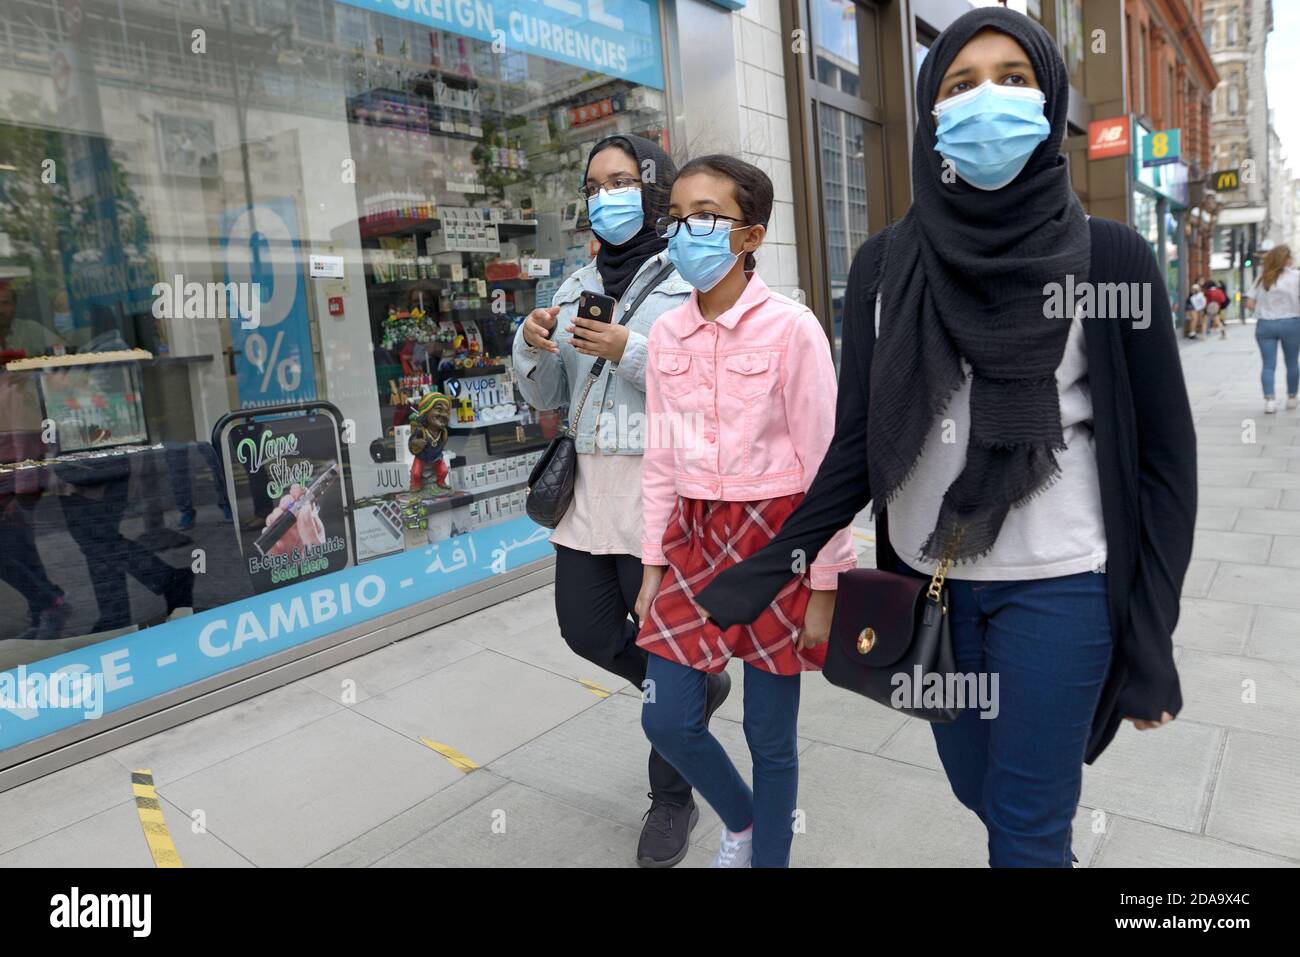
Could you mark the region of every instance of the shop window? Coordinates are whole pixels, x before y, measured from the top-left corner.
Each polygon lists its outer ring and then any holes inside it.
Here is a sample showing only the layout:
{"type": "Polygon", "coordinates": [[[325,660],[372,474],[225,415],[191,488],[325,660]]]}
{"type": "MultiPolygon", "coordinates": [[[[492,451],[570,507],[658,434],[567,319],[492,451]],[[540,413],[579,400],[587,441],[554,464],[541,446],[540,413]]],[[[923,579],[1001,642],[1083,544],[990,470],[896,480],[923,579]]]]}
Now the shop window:
{"type": "Polygon", "coordinates": [[[858,94],[860,65],[857,16],[858,10],[854,0],[811,0],[811,10],[815,48],[814,67],[817,81],[854,96],[858,94]]]}
{"type": "MultiPolygon", "coordinates": [[[[106,697],[107,712],[309,643],[521,570],[552,554],[546,532],[524,515],[527,474],[567,412],[529,408],[515,386],[510,346],[517,325],[597,250],[578,191],[590,145],[610,133],[637,133],[669,147],[657,0],[606,0],[599,17],[580,21],[532,3],[505,54],[493,51],[491,33],[420,21],[422,5],[372,0],[242,0],[203,7],[212,24],[201,57],[179,42],[174,14],[102,6],[55,52],[54,3],[14,0],[0,7],[0,33],[22,69],[0,62],[0,582],[0,676],[16,666],[129,668],[133,680],[106,697]],[[561,53],[542,46],[541,32],[575,31],[561,53]],[[82,64],[88,82],[73,83],[73,62],[82,64]]],[[[82,714],[46,712],[14,720],[0,701],[0,768],[7,748],[80,723],[82,714]]],[[[474,6],[507,24],[507,8],[486,0],[474,6]]]]}

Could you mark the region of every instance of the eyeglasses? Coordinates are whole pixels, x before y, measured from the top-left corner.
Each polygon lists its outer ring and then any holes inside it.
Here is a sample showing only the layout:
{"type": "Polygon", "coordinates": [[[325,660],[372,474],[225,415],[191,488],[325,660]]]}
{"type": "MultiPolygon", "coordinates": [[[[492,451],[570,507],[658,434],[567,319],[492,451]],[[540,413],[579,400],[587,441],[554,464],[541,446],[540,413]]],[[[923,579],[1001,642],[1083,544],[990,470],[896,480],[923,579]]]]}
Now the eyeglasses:
{"type": "Polygon", "coordinates": [[[585,184],[579,187],[578,192],[585,200],[589,200],[602,190],[609,194],[623,193],[633,189],[639,189],[641,185],[641,180],[633,176],[621,175],[605,183],[597,184],[585,184]]]}
{"type": "MultiPolygon", "coordinates": [[[[730,223],[738,222],[735,218],[711,212],[699,212],[684,218],[666,214],[655,221],[655,233],[662,238],[670,238],[677,234],[681,224],[685,224],[689,235],[700,237],[712,234],[718,226],[719,221],[730,223]]],[[[740,226],[732,226],[725,228],[728,232],[744,227],[740,226]]]]}

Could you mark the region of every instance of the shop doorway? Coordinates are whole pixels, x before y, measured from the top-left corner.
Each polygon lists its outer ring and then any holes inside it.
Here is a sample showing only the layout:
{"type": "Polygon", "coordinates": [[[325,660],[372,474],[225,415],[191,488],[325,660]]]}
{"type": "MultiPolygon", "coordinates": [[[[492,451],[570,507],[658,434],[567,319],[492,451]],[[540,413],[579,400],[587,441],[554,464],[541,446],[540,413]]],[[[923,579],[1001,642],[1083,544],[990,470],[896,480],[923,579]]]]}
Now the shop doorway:
{"type": "Polygon", "coordinates": [[[790,85],[794,176],[811,187],[805,195],[795,197],[800,273],[808,285],[806,300],[825,324],[838,365],[848,272],[854,255],[865,239],[890,223],[891,181],[902,186],[905,206],[907,194],[906,135],[901,136],[902,155],[887,150],[886,128],[907,129],[910,97],[910,48],[886,42],[907,20],[900,12],[901,3],[879,4],[854,0],[790,0],[783,11],[806,42],[806,52],[789,54],[787,69],[796,81],[790,85]]]}

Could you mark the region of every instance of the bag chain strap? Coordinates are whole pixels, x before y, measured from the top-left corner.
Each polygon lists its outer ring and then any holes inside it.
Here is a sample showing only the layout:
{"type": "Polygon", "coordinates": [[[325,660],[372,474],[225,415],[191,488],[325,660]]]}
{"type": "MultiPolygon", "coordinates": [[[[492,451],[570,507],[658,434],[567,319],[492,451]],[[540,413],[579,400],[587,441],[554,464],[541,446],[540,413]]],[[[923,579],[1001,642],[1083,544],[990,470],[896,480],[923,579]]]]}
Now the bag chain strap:
{"type": "Polygon", "coordinates": [[[589,394],[592,388],[599,378],[599,374],[588,376],[588,380],[580,399],[575,412],[566,430],[568,435],[572,438],[576,437],[578,423],[589,394]]]}
{"type": "MultiPolygon", "coordinates": [[[[575,412],[571,418],[565,433],[571,438],[576,438],[578,424],[590,391],[603,373],[606,361],[603,357],[599,357],[593,366],[575,412]]],[[[675,268],[669,261],[647,282],[631,305],[616,322],[620,325],[626,324],[645,299],[675,268]]]]}
{"type": "Polygon", "coordinates": [[[927,598],[932,601],[939,601],[947,574],[953,564],[955,552],[960,542],[965,530],[964,526],[957,529],[957,534],[947,549],[945,554],[932,576],[927,592],[927,598]]]}

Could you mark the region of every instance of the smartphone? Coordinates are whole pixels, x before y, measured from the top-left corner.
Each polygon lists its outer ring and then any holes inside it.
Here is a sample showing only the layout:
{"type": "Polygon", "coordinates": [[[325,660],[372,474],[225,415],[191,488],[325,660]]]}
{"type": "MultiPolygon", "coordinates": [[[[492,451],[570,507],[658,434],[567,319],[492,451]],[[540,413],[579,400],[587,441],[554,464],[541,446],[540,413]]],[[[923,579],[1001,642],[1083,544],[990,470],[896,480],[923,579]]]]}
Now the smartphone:
{"type": "Polygon", "coordinates": [[[584,291],[579,298],[577,310],[577,317],[602,322],[609,322],[613,321],[614,312],[617,307],[617,301],[610,296],[584,291]]]}

